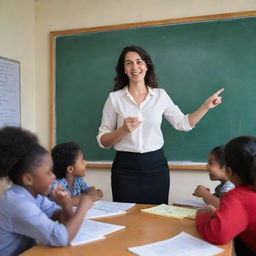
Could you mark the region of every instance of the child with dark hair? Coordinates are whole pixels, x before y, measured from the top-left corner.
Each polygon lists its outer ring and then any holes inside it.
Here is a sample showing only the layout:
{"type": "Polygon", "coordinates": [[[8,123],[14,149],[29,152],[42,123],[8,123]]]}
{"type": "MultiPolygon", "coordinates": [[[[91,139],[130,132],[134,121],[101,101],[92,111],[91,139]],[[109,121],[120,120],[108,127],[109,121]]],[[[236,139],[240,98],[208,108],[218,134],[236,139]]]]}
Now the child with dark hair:
{"type": "Polygon", "coordinates": [[[196,217],[196,226],[198,231],[206,241],[216,244],[224,244],[235,238],[235,248],[237,256],[245,256],[256,255],[256,171],[256,137],[246,136],[242,136],[233,139],[227,143],[224,149],[225,160],[226,164],[226,174],[228,178],[235,186],[235,188],[227,193],[220,201],[219,210],[210,205],[198,210],[196,217]]]}
{"type": "MultiPolygon", "coordinates": [[[[78,205],[80,198],[82,194],[91,194],[91,189],[94,194],[95,188],[93,187],[89,187],[85,182],[83,178],[85,175],[86,167],[87,163],[84,159],[84,157],[79,145],[73,142],[68,142],[66,143],[58,144],[52,149],[51,153],[53,161],[53,171],[57,178],[54,182],[53,186],[57,185],[61,185],[66,191],[68,191],[72,198],[73,205],[78,205]]],[[[97,200],[102,198],[103,194],[101,190],[97,189],[97,196],[92,199],[97,200]]]]}
{"type": "MultiPolygon", "coordinates": [[[[52,172],[52,160],[50,155],[38,142],[37,137],[33,134],[20,128],[12,127],[0,128],[0,178],[7,177],[12,181],[13,185],[5,191],[0,201],[0,255],[17,255],[30,248],[34,245],[37,240],[41,245],[58,246],[68,246],[76,234],[84,218],[86,212],[91,208],[93,201],[90,195],[86,195],[80,198],[80,204],[74,213],[72,209],[72,201],[70,196],[64,189],[56,188],[52,193],[52,197],[55,202],[50,201],[46,196],[50,186],[55,178],[55,176],[52,172]]],[[[98,195],[95,189],[94,194],[98,195]]]]}
{"type": "Polygon", "coordinates": [[[218,181],[222,182],[215,188],[215,193],[211,194],[210,190],[204,186],[202,185],[197,186],[193,194],[194,196],[201,197],[206,204],[210,204],[217,208],[219,207],[219,204],[220,198],[224,196],[226,192],[227,192],[235,187],[234,184],[229,181],[226,175],[225,170],[224,150],[224,146],[218,146],[213,149],[210,153],[208,157],[208,163],[206,166],[209,172],[210,179],[213,181],[218,181]]]}

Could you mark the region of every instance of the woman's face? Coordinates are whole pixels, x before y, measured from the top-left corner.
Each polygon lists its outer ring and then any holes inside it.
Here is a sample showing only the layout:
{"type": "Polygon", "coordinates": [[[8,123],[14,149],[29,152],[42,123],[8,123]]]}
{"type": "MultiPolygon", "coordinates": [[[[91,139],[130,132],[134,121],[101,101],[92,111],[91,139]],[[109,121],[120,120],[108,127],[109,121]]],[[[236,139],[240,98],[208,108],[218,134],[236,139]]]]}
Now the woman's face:
{"type": "Polygon", "coordinates": [[[125,56],[124,63],[124,71],[128,77],[130,81],[130,82],[134,82],[136,83],[144,80],[147,70],[147,66],[144,60],[143,61],[137,52],[130,51],[132,52],[128,52],[125,56]]]}

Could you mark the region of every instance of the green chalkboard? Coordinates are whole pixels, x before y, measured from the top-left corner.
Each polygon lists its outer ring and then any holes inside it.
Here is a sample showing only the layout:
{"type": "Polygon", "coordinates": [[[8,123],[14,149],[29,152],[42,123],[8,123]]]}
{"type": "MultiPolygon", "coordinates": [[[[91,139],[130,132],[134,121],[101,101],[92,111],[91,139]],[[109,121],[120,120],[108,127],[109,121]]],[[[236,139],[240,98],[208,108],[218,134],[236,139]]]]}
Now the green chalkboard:
{"type": "Polygon", "coordinates": [[[239,18],[214,20],[148,26],[81,33],[75,34],[69,33],[65,35],[55,37],[55,101],[56,143],[68,141],[75,141],[79,143],[85,153],[85,158],[90,161],[108,161],[114,159],[114,151],[101,149],[96,142],[96,136],[100,125],[103,106],[113,86],[114,69],[121,50],[128,45],[139,45],[146,49],[150,54],[154,62],[160,87],[164,88],[185,114],[193,111],[209,96],[224,86],[223,99],[223,104],[212,110],[203,118],[196,128],[189,132],[176,131],[164,120],[162,127],[165,139],[165,152],[168,160],[187,161],[205,161],[210,150],[217,145],[225,143],[233,137],[245,134],[256,135],[256,17],[239,18]]]}

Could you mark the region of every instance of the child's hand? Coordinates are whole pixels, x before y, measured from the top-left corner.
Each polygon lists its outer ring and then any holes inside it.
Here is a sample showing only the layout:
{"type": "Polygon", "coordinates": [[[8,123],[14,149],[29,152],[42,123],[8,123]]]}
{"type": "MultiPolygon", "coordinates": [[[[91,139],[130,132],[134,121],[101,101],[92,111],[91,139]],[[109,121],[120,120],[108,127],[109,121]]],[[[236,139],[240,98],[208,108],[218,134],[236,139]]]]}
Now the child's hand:
{"type": "Polygon", "coordinates": [[[72,207],[72,200],[70,195],[61,185],[57,185],[51,192],[50,195],[54,202],[55,202],[63,208],[64,208],[71,205],[72,207]]]}
{"type": "Polygon", "coordinates": [[[79,206],[81,207],[85,207],[85,211],[87,211],[93,206],[93,202],[94,202],[92,198],[87,194],[85,193],[80,195],[79,206]]]}
{"type": "Polygon", "coordinates": [[[193,194],[195,196],[199,197],[203,197],[205,194],[210,192],[210,190],[202,185],[198,185],[193,194]]]}
{"type": "Polygon", "coordinates": [[[204,213],[208,213],[211,217],[215,215],[214,214],[216,210],[216,208],[212,205],[206,205],[206,206],[202,208],[197,211],[197,214],[204,213]]]}
{"type": "Polygon", "coordinates": [[[103,196],[103,194],[102,190],[98,189],[97,188],[97,193],[100,200],[103,196]]]}
{"type": "Polygon", "coordinates": [[[103,194],[101,190],[97,189],[93,186],[89,188],[85,193],[86,195],[90,196],[93,201],[96,201],[102,198],[103,194]]]}

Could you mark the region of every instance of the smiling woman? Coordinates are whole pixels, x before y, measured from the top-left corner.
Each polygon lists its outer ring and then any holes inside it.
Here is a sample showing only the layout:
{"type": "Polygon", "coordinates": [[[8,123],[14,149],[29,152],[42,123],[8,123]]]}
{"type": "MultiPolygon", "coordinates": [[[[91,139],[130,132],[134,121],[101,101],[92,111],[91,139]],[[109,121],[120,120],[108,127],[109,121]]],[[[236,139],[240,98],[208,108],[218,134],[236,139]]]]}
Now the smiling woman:
{"type": "Polygon", "coordinates": [[[168,203],[168,198],[170,181],[168,164],[162,148],[164,143],[161,127],[162,119],[163,115],[173,127],[178,130],[185,131],[191,130],[208,111],[221,103],[221,98],[219,95],[224,89],[220,90],[206,100],[200,108],[193,113],[185,116],[173,102],[164,90],[159,88],[157,82],[153,64],[150,55],[142,48],[138,46],[129,46],[124,48],[119,58],[116,69],[115,85],[106,102],[103,111],[102,121],[97,138],[99,145],[103,148],[107,148],[113,146],[116,151],[116,156],[113,163],[111,180],[113,201],[154,204],[168,203]]]}

